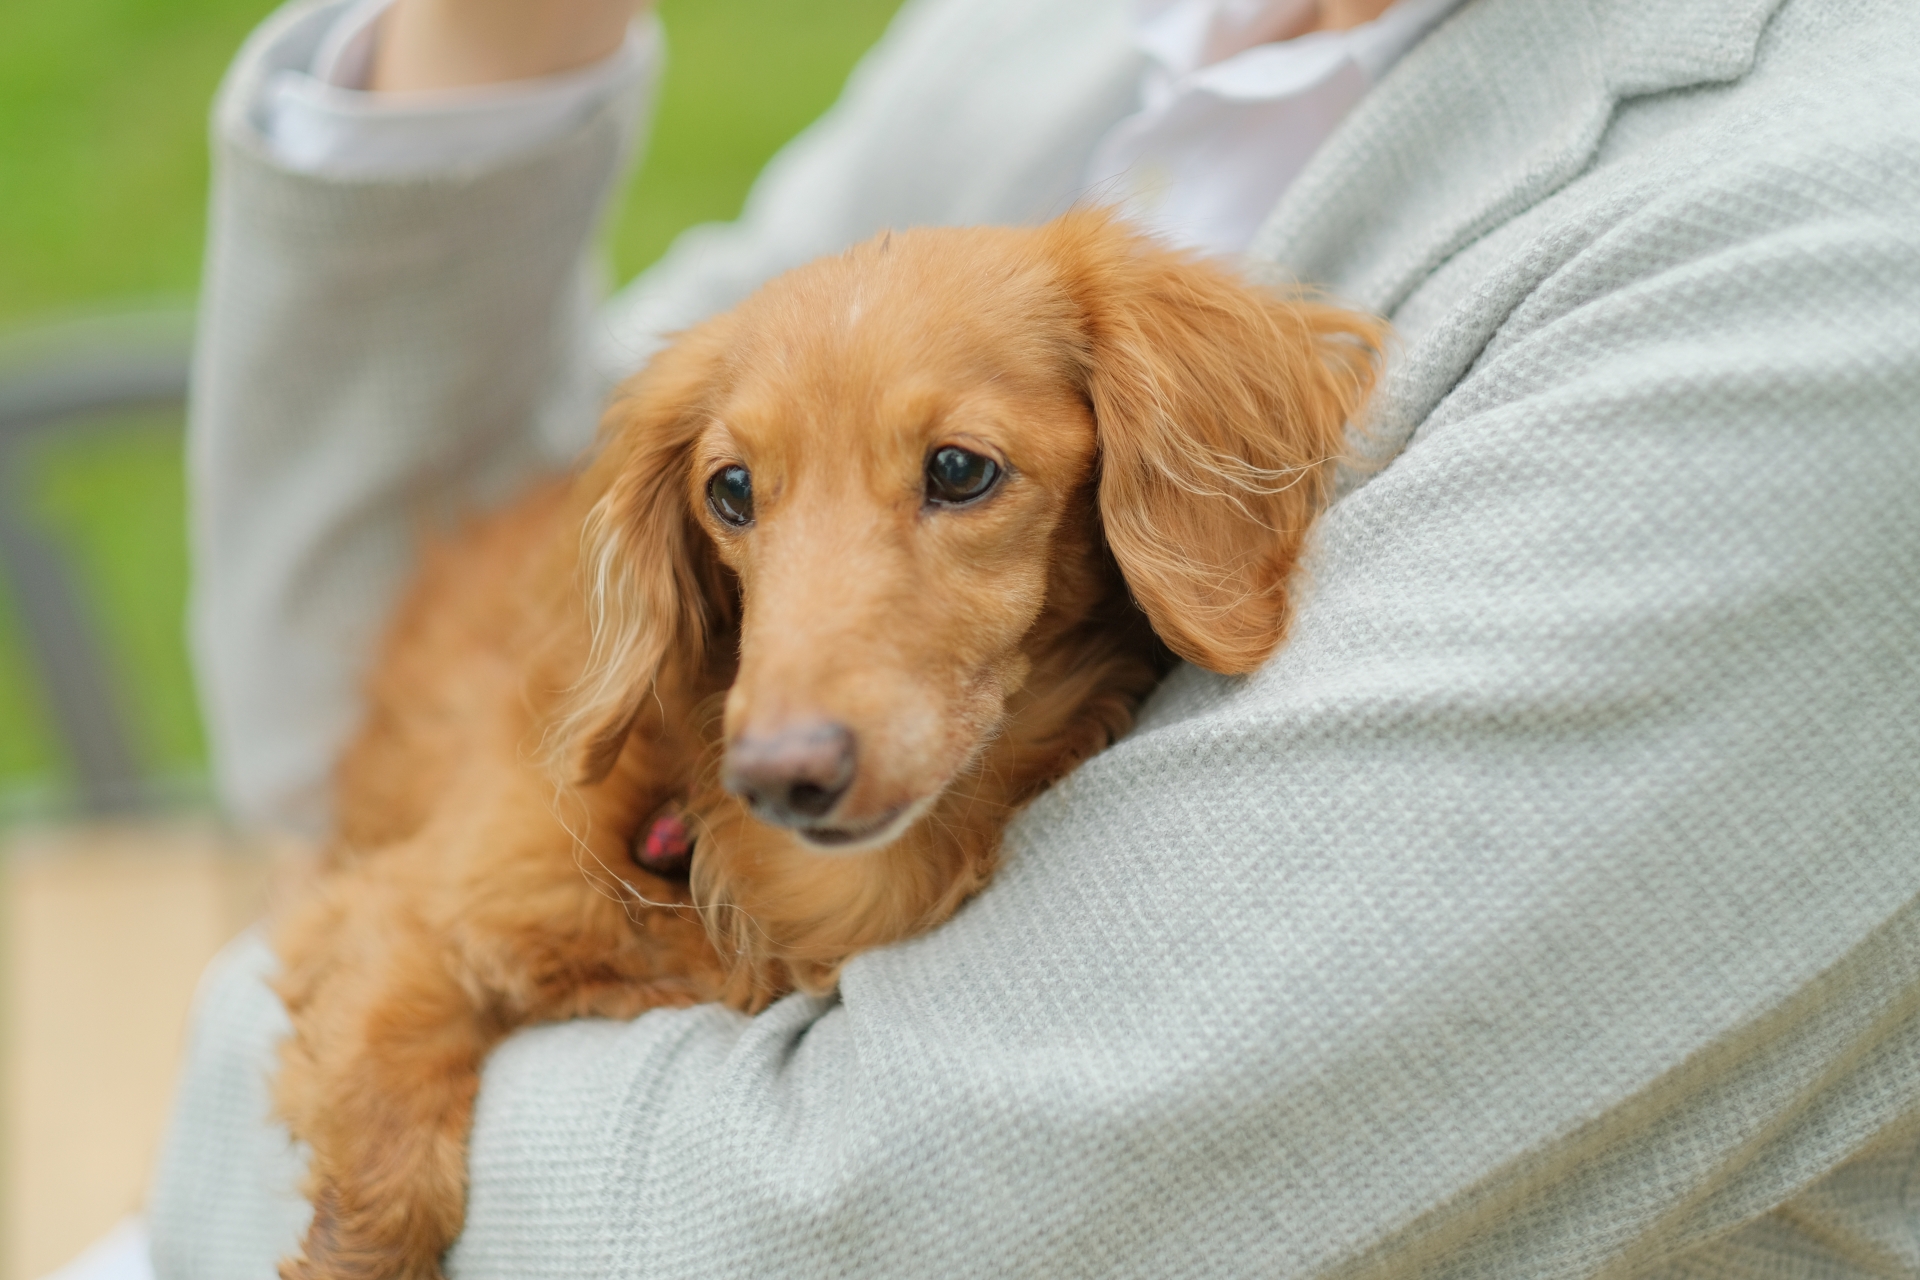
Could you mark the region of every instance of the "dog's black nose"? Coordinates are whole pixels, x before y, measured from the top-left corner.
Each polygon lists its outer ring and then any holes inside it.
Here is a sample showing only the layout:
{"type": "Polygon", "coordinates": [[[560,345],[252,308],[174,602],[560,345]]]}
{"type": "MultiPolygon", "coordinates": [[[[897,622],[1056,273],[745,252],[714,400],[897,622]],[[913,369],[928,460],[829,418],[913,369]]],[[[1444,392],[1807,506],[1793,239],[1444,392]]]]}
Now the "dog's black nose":
{"type": "Polygon", "coordinates": [[[722,782],[728,790],[747,802],[762,820],[782,826],[801,826],[828,815],[851,784],[855,769],[856,745],[853,733],[838,723],[812,722],[763,736],[745,735],[727,747],[722,782]]]}

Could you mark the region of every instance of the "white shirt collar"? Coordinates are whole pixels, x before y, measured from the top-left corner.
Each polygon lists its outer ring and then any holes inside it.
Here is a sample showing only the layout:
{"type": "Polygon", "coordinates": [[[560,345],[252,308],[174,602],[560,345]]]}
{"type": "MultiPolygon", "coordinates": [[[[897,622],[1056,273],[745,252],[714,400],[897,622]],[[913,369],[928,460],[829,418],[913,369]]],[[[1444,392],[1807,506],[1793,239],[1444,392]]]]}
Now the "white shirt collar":
{"type": "Polygon", "coordinates": [[[1366,90],[1462,0],[1398,0],[1377,19],[1358,27],[1271,40],[1271,34],[1296,29],[1311,19],[1314,0],[1137,0],[1134,40],[1149,59],[1139,112],[1116,125],[1098,149],[1086,177],[1089,196],[1117,202],[1138,221],[1173,241],[1217,252],[1241,252],[1293,178],[1366,90]]]}

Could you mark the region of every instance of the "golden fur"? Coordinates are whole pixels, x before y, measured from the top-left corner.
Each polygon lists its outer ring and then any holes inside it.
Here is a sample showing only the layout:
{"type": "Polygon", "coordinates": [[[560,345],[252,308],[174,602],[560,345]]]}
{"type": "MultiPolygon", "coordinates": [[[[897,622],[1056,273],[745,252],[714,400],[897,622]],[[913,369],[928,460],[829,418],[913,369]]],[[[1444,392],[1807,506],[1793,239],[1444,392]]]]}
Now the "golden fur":
{"type": "Polygon", "coordinates": [[[466,1138],[483,1055],[516,1025],[711,1000],[754,1011],[787,990],[828,991],[849,956],[937,926],[989,878],[1007,816],[1121,733],[1173,654],[1219,672],[1249,672],[1271,653],[1288,627],[1288,584],[1348,422],[1370,387],[1382,333],[1366,317],[1253,288],[1219,266],[1160,247],[1086,210],[1035,229],[923,230],[888,236],[778,278],[739,308],[683,335],[624,390],[592,462],[433,551],[397,619],[370,684],[370,716],[338,771],[338,835],[313,892],[279,926],[280,992],[294,1021],[277,1086],[280,1111],[312,1152],[308,1189],[317,1213],[291,1277],[434,1277],[464,1213],[466,1138]],[[839,810],[878,834],[854,851],[824,852],[793,830],[760,821],[720,783],[729,742],[812,715],[831,717],[859,739],[858,767],[839,810]],[[952,444],[999,461],[1002,483],[978,504],[936,510],[921,489],[929,452],[952,444]],[[649,875],[628,852],[654,813],[681,804],[698,835],[689,883],[649,875]],[[706,481],[730,464],[751,468],[756,516],[747,528],[729,528],[707,507],[706,481]]]}

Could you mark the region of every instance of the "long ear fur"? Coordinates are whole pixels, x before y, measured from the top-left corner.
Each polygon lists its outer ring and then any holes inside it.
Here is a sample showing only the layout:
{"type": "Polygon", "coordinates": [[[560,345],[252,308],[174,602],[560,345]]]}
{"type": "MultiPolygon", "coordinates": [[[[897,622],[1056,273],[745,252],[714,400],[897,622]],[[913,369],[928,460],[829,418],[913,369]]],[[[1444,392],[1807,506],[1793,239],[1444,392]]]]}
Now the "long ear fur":
{"type": "Polygon", "coordinates": [[[1135,598],[1161,637],[1181,657],[1214,671],[1237,674],[1257,668],[1283,639],[1289,620],[1287,586],[1311,522],[1326,501],[1332,462],[1343,450],[1344,429],[1371,390],[1385,333],[1383,323],[1358,313],[1261,289],[1195,255],[1170,250],[1130,230],[1105,211],[1087,210],[1061,218],[1043,231],[1083,315],[1083,383],[1096,420],[1101,458],[1099,505],[1108,542],[1135,598]]]}
{"type": "Polygon", "coordinates": [[[581,785],[597,782],[609,773],[646,702],[664,679],[694,680],[705,667],[711,642],[735,623],[735,592],[707,537],[688,508],[690,450],[712,404],[723,367],[724,332],[717,321],[681,337],[625,387],[607,414],[600,453],[580,481],[590,505],[582,534],[578,573],[591,643],[583,671],[567,695],[549,745],[559,771],[581,785]]]}

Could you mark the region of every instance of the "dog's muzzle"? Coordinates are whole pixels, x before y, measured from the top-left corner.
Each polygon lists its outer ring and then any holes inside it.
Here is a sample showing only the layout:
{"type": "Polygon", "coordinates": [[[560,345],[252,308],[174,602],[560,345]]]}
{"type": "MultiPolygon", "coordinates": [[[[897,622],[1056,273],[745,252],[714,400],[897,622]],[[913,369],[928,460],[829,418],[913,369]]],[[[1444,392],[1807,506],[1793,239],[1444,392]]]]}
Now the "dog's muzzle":
{"type": "Polygon", "coordinates": [[[722,778],[725,788],[748,804],[757,818],[774,825],[798,829],[816,827],[832,812],[851,786],[856,771],[857,745],[853,732],[839,723],[817,722],[786,728],[770,735],[743,735],[727,747],[722,778]]]}

